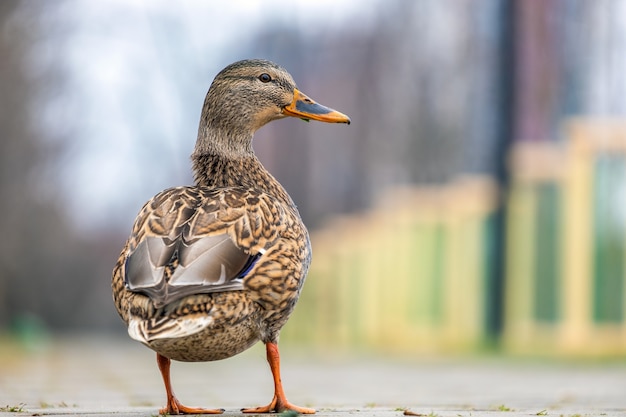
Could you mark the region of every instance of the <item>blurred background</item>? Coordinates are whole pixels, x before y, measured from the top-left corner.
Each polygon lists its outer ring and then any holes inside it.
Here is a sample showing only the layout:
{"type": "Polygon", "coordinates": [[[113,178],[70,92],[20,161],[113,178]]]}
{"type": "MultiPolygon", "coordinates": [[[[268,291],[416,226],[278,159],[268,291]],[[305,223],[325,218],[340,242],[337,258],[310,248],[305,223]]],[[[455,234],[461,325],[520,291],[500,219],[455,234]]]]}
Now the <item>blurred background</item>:
{"type": "Polygon", "coordinates": [[[525,354],[626,356],[626,2],[615,0],[478,1],[424,0],[283,2],[274,0],[218,2],[188,1],[3,0],[0,4],[0,248],[0,333],[27,342],[66,332],[124,335],[125,329],[114,310],[110,292],[110,273],[141,204],[166,187],[191,183],[190,160],[203,99],[215,73],[233,61],[253,57],[271,59],[288,69],[305,94],[352,117],[350,127],[286,120],[266,125],[256,136],[253,147],[266,167],[282,182],[297,203],[312,234],[314,261],[301,300],[280,341],[286,344],[405,353],[498,351],[525,354]]]}

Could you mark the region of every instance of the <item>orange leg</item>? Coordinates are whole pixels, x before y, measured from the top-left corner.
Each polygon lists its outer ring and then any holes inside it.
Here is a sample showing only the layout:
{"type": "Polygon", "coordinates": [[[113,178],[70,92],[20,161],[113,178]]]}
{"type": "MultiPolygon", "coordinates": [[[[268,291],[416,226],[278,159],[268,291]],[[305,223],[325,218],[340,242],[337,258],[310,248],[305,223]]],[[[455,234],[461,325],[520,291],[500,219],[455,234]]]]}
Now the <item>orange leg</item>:
{"type": "Polygon", "coordinates": [[[172,390],[170,376],[170,368],[171,360],[168,358],[157,353],[157,363],[163,379],[166,390],[167,398],[167,406],[159,411],[160,414],[171,414],[175,415],[182,414],[220,414],[225,411],[222,409],[210,409],[186,407],[177,400],[172,390]]]}
{"type": "Polygon", "coordinates": [[[303,414],[315,414],[315,409],[299,407],[288,402],[283,389],[280,374],[280,357],[277,344],[273,343],[266,343],[267,359],[269,363],[273,377],[275,393],[273,398],[270,404],[266,406],[253,408],[242,409],[242,413],[261,413],[282,412],[286,410],[291,410],[303,414]]]}

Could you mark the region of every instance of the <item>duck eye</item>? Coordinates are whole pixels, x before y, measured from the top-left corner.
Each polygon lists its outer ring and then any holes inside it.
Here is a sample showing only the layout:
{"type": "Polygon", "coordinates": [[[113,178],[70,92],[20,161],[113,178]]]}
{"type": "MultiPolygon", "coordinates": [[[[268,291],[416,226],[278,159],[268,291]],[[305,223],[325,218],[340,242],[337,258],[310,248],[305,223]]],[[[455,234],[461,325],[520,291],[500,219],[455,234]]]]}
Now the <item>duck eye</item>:
{"type": "Polygon", "coordinates": [[[266,73],[262,73],[259,77],[260,81],[262,81],[264,83],[270,82],[272,79],[270,75],[266,73]]]}

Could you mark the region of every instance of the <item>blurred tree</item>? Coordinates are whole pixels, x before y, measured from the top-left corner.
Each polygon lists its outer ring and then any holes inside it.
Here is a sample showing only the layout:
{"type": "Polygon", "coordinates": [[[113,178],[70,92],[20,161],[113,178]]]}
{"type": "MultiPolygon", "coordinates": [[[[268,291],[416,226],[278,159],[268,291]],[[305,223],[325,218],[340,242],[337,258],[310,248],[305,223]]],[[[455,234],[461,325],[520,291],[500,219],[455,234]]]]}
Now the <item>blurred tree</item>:
{"type": "MultiPolygon", "coordinates": [[[[22,300],[15,291],[30,285],[28,275],[23,274],[24,269],[40,262],[36,257],[38,245],[30,249],[26,241],[31,237],[33,230],[33,221],[39,221],[42,203],[33,192],[32,184],[36,181],[38,165],[42,164],[46,153],[38,146],[30,115],[31,105],[36,89],[28,75],[27,53],[35,40],[33,31],[29,30],[29,26],[19,14],[20,0],[7,0],[0,3],[0,25],[2,32],[0,39],[0,125],[2,139],[0,143],[0,191],[4,197],[0,201],[0,226],[5,236],[0,243],[0,323],[6,325],[15,306],[11,300],[22,300]]],[[[30,304],[28,297],[24,302],[30,304]]]]}
{"type": "Polygon", "coordinates": [[[337,129],[315,124],[304,126],[295,121],[270,125],[260,132],[255,146],[261,158],[295,198],[308,225],[315,226],[328,214],[361,210],[371,205],[389,185],[422,183],[441,184],[465,172],[493,173],[498,169],[496,143],[499,139],[500,108],[495,106],[499,94],[500,14],[501,2],[497,0],[482,2],[480,9],[470,2],[412,2],[397,0],[381,6],[377,19],[364,27],[348,26],[320,34],[315,28],[268,25],[249,46],[250,55],[267,57],[287,67],[301,85],[312,97],[349,114],[354,122],[350,127],[337,129]]]}
{"type": "Polygon", "coordinates": [[[115,252],[103,258],[102,243],[96,245],[90,236],[77,236],[71,226],[71,214],[63,212],[63,198],[51,172],[59,163],[63,141],[53,141],[42,127],[42,105],[48,85],[58,86],[63,81],[60,73],[53,68],[38,68],[34,54],[40,41],[47,35],[41,32],[41,19],[47,10],[46,3],[20,0],[0,1],[0,196],[0,229],[4,232],[0,243],[0,328],[10,326],[17,331],[27,331],[32,326],[48,325],[65,328],[91,321],[100,325],[112,320],[101,312],[84,313],[108,298],[103,290],[109,286],[107,280],[99,279],[96,275],[108,276],[115,252]],[[107,272],[103,273],[105,263],[107,272]]]}

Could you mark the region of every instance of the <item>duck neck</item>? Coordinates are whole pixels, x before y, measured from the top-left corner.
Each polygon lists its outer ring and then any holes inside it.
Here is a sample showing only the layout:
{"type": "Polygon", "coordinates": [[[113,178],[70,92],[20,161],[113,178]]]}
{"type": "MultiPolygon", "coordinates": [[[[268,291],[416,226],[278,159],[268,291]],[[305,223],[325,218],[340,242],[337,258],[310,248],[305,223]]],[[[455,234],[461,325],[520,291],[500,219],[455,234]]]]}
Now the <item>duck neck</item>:
{"type": "Polygon", "coordinates": [[[195,184],[209,188],[242,187],[260,190],[280,199],[290,205],[295,205],[284,188],[280,184],[263,166],[256,156],[252,153],[234,158],[223,154],[212,152],[199,152],[195,151],[192,156],[195,184]]]}

